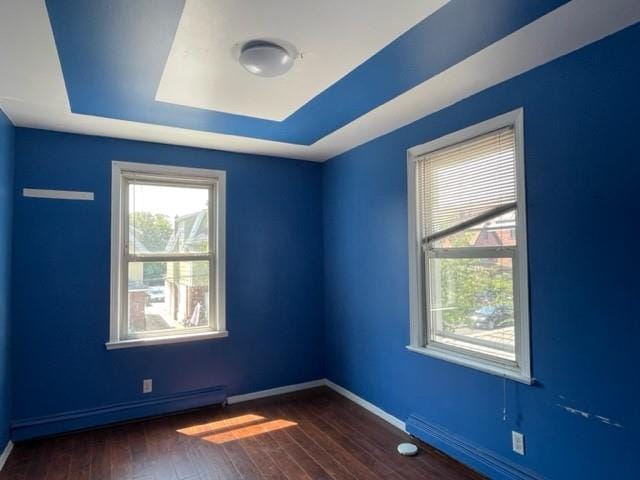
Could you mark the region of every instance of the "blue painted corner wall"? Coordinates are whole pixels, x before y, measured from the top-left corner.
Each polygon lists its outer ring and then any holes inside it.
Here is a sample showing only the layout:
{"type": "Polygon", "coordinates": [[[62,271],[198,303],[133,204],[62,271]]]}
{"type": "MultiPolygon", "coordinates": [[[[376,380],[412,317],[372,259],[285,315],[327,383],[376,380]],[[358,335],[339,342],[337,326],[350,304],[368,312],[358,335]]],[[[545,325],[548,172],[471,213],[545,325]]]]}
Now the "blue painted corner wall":
{"type": "Polygon", "coordinates": [[[15,128],[0,109],[0,454],[9,440],[9,430],[11,411],[10,327],[10,276],[11,254],[11,235],[13,188],[14,150],[14,140],[15,128]]]}
{"type": "Polygon", "coordinates": [[[551,479],[639,479],[640,377],[637,373],[640,300],[638,237],[640,163],[639,159],[640,79],[640,25],[636,25],[587,47],[478,94],[333,159],[324,165],[324,214],[326,358],[328,378],[401,419],[416,418],[414,433],[446,431],[440,447],[457,457],[499,479],[499,474],[480,461],[483,452],[507,465],[520,465],[519,475],[503,478],[533,478],[526,471],[551,479]],[[409,340],[409,302],[406,149],[523,106],[524,124],[533,369],[536,386],[527,386],[405,350],[409,340]],[[511,429],[525,433],[526,456],[511,453],[511,429]],[[474,455],[466,456],[456,446],[479,447],[474,455]],[[502,420],[503,404],[507,410],[506,422],[502,420]]]}
{"type": "MultiPolygon", "coordinates": [[[[16,132],[15,208],[13,266],[13,422],[22,437],[78,427],[70,418],[94,411],[97,424],[106,406],[109,422],[123,418],[111,414],[123,404],[131,404],[148,399],[167,399],[204,390],[206,402],[218,394],[210,387],[226,386],[229,396],[323,378],[323,309],[321,197],[321,165],[316,163],[19,128],[16,132]],[[220,169],[227,171],[227,316],[228,338],[177,344],[107,351],[104,345],[109,333],[110,189],[112,160],[220,169]],[[22,196],[23,187],[95,192],[95,201],[74,201],[28,198],[22,196]],[[142,396],[142,378],[153,378],[154,393],[142,396]],[[41,421],[58,420],[62,421],[37,429],[23,430],[41,421]]],[[[136,417],[158,411],[139,408],[136,417]]]]}

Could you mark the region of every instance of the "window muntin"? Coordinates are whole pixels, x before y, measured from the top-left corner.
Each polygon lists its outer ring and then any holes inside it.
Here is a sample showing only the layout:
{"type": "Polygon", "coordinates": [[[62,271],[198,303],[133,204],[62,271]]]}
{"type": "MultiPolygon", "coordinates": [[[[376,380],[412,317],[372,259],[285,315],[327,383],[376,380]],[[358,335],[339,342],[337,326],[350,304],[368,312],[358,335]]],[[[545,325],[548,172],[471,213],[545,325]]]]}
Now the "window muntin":
{"type": "Polygon", "coordinates": [[[516,116],[509,114],[501,119],[496,119],[423,146],[422,151],[409,156],[415,203],[416,261],[412,312],[412,348],[460,363],[525,380],[529,377],[528,350],[528,326],[526,280],[526,252],[519,246],[524,236],[524,209],[520,178],[521,168],[518,145],[520,128],[516,116]]]}
{"type": "Polygon", "coordinates": [[[114,162],[113,214],[117,216],[112,222],[114,249],[112,245],[112,312],[110,344],[140,342],[176,338],[206,338],[202,335],[224,333],[224,239],[220,231],[224,224],[224,172],[195,169],[114,162]]]}

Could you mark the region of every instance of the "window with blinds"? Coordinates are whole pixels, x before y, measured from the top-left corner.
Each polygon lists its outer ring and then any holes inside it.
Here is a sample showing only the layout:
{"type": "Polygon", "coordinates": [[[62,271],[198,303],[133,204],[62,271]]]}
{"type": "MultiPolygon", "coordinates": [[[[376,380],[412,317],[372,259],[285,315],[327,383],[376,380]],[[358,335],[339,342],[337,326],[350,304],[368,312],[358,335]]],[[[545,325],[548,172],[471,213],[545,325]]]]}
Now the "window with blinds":
{"type": "Polygon", "coordinates": [[[113,171],[112,223],[113,227],[112,254],[112,306],[110,347],[115,348],[169,342],[179,337],[180,341],[225,336],[224,301],[224,172],[180,167],[114,162],[113,171]]]}
{"type": "Polygon", "coordinates": [[[523,328],[523,299],[521,266],[526,260],[519,246],[523,235],[521,194],[518,190],[518,138],[516,125],[514,121],[487,130],[492,124],[473,127],[457,134],[452,142],[437,141],[437,149],[427,144],[421,153],[413,156],[410,164],[415,205],[416,271],[418,276],[416,297],[420,305],[420,335],[413,334],[412,338],[419,338],[417,347],[466,358],[492,368],[528,375],[528,362],[522,360],[528,327],[523,328]]]}

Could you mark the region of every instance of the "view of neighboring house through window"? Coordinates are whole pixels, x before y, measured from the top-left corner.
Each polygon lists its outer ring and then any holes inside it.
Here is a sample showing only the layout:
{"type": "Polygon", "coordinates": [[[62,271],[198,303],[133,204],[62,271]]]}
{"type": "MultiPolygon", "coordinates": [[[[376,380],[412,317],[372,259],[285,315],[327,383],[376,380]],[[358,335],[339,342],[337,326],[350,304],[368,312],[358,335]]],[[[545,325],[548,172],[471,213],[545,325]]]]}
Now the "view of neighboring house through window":
{"type": "Polygon", "coordinates": [[[413,345],[465,363],[488,366],[495,371],[511,372],[513,376],[528,377],[528,324],[526,278],[522,269],[526,267],[526,252],[521,244],[524,238],[524,207],[518,185],[518,132],[515,124],[511,123],[481,134],[472,128],[464,134],[455,135],[451,140],[432,144],[430,149],[412,159],[415,205],[417,256],[416,297],[420,303],[418,333],[413,335],[413,345]]]}
{"type": "Polygon", "coordinates": [[[118,228],[120,241],[115,277],[119,280],[114,293],[117,303],[115,310],[118,320],[112,319],[112,342],[158,337],[176,336],[224,330],[224,320],[220,314],[221,293],[219,280],[220,256],[219,218],[220,178],[214,171],[145,165],[117,163],[114,167],[114,175],[118,175],[118,228]]]}

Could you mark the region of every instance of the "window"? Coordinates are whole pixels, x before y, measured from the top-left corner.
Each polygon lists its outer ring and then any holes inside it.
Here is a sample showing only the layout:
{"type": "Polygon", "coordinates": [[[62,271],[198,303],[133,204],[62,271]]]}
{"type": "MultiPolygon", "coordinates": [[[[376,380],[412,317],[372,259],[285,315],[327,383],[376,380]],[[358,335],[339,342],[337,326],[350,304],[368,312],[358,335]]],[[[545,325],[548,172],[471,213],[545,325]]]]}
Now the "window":
{"type": "Polygon", "coordinates": [[[226,336],[225,325],[225,247],[225,171],[118,162],[112,164],[112,253],[111,276],[111,319],[109,349],[220,337],[226,336]]]}
{"type": "Polygon", "coordinates": [[[530,379],[527,270],[522,132],[522,110],[518,110],[411,149],[408,156],[411,258],[411,350],[529,383],[530,379]]]}

